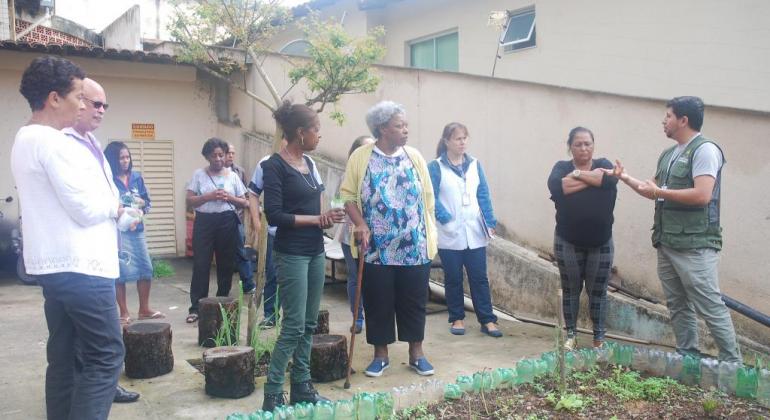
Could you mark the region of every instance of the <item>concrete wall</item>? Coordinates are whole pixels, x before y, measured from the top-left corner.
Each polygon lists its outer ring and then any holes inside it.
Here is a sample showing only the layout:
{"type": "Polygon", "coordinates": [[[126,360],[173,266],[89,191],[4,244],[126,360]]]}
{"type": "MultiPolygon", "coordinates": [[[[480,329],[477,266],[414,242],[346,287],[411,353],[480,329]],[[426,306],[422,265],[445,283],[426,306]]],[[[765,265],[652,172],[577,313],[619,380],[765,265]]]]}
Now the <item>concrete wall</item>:
{"type": "MultiPolygon", "coordinates": [[[[175,195],[177,250],[181,256],[184,251],[185,229],[185,186],[195,169],[206,164],[200,153],[203,142],[212,135],[239,141],[241,132],[218,124],[212,110],[213,98],[207,82],[199,80],[193,67],[183,66],[135,63],[122,61],[70,58],[83,68],[93,78],[104,86],[110,107],[100,128],[95,133],[103,146],[112,140],[130,139],[131,133],[131,123],[154,123],[156,128],[156,138],[160,140],[170,140],[174,142],[175,195]]],[[[0,51],[0,200],[10,194],[16,198],[13,178],[10,171],[9,156],[16,131],[29,120],[30,112],[28,105],[18,91],[21,74],[36,54],[0,51]]],[[[0,209],[10,218],[17,219],[17,200],[9,204],[0,201],[0,209]]]]}
{"type": "Polygon", "coordinates": [[[140,9],[139,5],[134,5],[104,29],[101,33],[104,44],[104,48],[112,48],[122,50],[132,50],[130,51],[142,50],[140,9]]]}
{"type": "MultiPolygon", "coordinates": [[[[515,10],[528,7],[536,8],[537,47],[509,53],[502,52],[495,73],[496,77],[642,97],[662,99],[694,92],[702,96],[709,104],[770,112],[770,79],[764,69],[770,67],[770,27],[765,16],[770,16],[770,3],[762,0],[742,0],[735,2],[703,0],[625,2],[612,0],[413,0],[388,2],[387,8],[370,10],[367,15],[368,25],[384,25],[387,31],[384,42],[388,52],[383,64],[402,66],[409,65],[409,41],[444,32],[457,30],[459,37],[459,72],[491,76],[500,31],[486,25],[490,10],[515,10]]],[[[348,22],[363,16],[349,12],[357,7],[353,0],[340,0],[335,6],[321,9],[325,13],[332,13],[333,8],[349,10],[348,22]]]]}
{"type": "MultiPolygon", "coordinates": [[[[592,129],[596,137],[595,156],[622,160],[631,174],[641,178],[651,178],[659,152],[674,143],[662,133],[661,121],[665,110],[665,102],[484,77],[387,67],[378,67],[383,80],[376,94],[347,96],[340,106],[349,119],[342,128],[322,116],[322,139],[317,152],[343,162],[348,146],[357,136],[368,133],[364,120],[365,110],[381,99],[397,100],[406,106],[410,127],[410,144],[420,149],[426,157],[432,157],[443,126],[449,121],[461,121],[469,127],[471,140],[469,152],[481,160],[490,183],[496,213],[506,237],[530,248],[551,252],[555,212],[546,187],[546,178],[556,160],[567,160],[566,135],[573,126],[582,125],[592,129]]],[[[770,130],[770,114],[707,106],[703,133],[717,140],[724,149],[728,163],[724,170],[722,216],[725,235],[720,272],[723,292],[755,308],[763,309],[770,298],[770,287],[764,279],[768,266],[763,245],[770,239],[770,196],[762,193],[765,179],[770,175],[770,145],[763,139],[770,130]]],[[[616,265],[623,285],[643,294],[663,298],[656,272],[656,255],[650,244],[653,205],[621,184],[615,214],[616,265]]],[[[274,122],[266,111],[244,107],[248,102],[234,93],[233,110],[238,109],[244,127],[252,127],[261,132],[273,133],[274,122]]],[[[281,92],[288,86],[284,76],[289,66],[282,60],[268,60],[268,73],[277,76],[275,81],[281,92]]],[[[301,91],[293,91],[288,95],[295,100],[304,100],[301,91]]],[[[265,94],[258,85],[253,90],[265,94]]]]}

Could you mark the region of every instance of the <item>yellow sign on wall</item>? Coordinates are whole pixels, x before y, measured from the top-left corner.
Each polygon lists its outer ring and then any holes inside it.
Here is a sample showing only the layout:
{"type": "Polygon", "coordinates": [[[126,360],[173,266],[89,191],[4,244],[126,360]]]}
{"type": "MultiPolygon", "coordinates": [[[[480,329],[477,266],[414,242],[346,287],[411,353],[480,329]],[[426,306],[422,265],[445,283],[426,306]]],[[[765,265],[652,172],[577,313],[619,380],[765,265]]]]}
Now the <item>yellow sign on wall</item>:
{"type": "Polygon", "coordinates": [[[131,138],[137,140],[155,140],[155,123],[131,123],[131,138]]]}

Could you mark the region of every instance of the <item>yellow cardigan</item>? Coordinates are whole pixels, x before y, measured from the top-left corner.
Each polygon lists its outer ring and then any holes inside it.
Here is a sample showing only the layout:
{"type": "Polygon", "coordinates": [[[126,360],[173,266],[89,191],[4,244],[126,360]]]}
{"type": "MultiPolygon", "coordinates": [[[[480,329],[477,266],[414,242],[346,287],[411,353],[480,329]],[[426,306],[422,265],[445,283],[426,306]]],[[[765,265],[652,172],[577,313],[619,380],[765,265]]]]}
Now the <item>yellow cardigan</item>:
{"type": "MultiPolygon", "coordinates": [[[[428,258],[433,259],[437,252],[437,233],[435,219],[435,200],[431,181],[426,162],[418,150],[409,146],[404,146],[404,150],[416,170],[422,186],[422,196],[426,229],[426,237],[428,258]]],[[[349,158],[340,188],[340,197],[346,202],[355,202],[362,214],[361,195],[361,187],[375,144],[360,146],[349,158]]],[[[354,257],[357,258],[357,247],[351,243],[351,251],[354,257]]]]}

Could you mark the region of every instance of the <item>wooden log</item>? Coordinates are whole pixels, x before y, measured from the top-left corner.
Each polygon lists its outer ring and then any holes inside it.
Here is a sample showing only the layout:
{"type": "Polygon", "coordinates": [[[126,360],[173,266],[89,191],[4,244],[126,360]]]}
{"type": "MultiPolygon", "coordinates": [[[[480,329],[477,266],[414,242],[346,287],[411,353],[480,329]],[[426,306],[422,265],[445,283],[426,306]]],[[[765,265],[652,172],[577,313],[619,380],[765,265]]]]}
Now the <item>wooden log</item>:
{"type": "Polygon", "coordinates": [[[213,396],[227,398],[240,398],[251,394],[255,388],[255,355],[253,347],[243,346],[227,346],[225,347],[215,347],[204,351],[203,356],[206,394],[213,396]]]}
{"type": "Polygon", "coordinates": [[[317,322],[317,326],[313,333],[314,335],[323,334],[329,334],[329,311],[325,309],[321,309],[323,310],[319,310],[317,322]]]}
{"type": "Polygon", "coordinates": [[[220,304],[231,316],[229,316],[233,321],[230,325],[233,341],[237,336],[236,325],[234,317],[237,316],[237,311],[238,303],[236,298],[232,297],[208,297],[199,299],[198,341],[199,345],[205,347],[214,347],[215,343],[214,338],[222,326],[223,320],[220,308],[220,304]]]}
{"type": "Polygon", "coordinates": [[[127,326],[123,331],[124,344],[126,349],[125,360],[125,374],[131,378],[151,378],[171,372],[174,364],[174,359],[172,351],[172,333],[170,323],[162,322],[137,322],[127,326]]]}
{"type": "Polygon", "coordinates": [[[337,335],[320,334],[313,336],[310,365],[311,371],[311,377],[314,382],[328,382],[344,378],[346,376],[347,360],[347,341],[345,336],[337,335]]]}

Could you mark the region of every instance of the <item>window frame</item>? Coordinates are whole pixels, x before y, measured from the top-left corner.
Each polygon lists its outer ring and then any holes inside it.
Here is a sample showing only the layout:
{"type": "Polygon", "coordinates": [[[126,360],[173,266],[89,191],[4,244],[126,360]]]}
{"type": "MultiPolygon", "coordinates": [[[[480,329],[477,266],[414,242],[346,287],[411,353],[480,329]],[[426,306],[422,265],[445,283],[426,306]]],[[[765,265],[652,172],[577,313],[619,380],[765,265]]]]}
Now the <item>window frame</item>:
{"type": "Polygon", "coordinates": [[[405,53],[406,57],[407,67],[416,69],[427,70],[453,72],[459,72],[460,63],[459,62],[460,55],[459,42],[459,32],[458,28],[452,28],[447,30],[428,35],[410,40],[406,42],[407,46],[405,53]],[[457,70],[446,70],[437,68],[438,56],[437,39],[444,37],[450,35],[457,35],[457,70]],[[432,41],[433,47],[433,67],[429,68],[415,67],[412,62],[412,50],[413,46],[426,42],[427,41],[432,41]]]}
{"type": "Polygon", "coordinates": [[[537,18],[535,6],[525,8],[513,11],[509,11],[509,16],[504,31],[502,31],[499,41],[499,45],[503,48],[504,53],[510,53],[531,48],[535,48],[537,46],[536,39],[536,28],[537,18]],[[533,14],[533,19],[526,38],[518,39],[513,41],[503,42],[506,36],[511,27],[511,23],[513,19],[523,16],[529,14],[533,14]],[[520,45],[535,41],[532,45],[520,45]]]}
{"type": "Polygon", "coordinates": [[[287,52],[285,52],[286,48],[296,44],[304,44],[308,47],[312,46],[309,41],[303,38],[299,38],[288,42],[282,47],[278,51],[279,54],[294,56],[303,57],[309,57],[309,54],[298,54],[287,52]]]}

